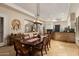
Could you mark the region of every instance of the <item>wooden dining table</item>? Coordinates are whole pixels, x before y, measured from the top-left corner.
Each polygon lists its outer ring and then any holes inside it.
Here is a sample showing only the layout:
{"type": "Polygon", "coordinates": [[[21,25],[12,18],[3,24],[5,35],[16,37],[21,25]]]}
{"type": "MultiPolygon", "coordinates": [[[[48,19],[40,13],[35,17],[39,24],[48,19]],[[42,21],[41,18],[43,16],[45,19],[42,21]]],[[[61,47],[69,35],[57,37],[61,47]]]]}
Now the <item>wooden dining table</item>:
{"type": "Polygon", "coordinates": [[[47,37],[47,35],[41,35],[41,38],[33,38],[26,40],[28,39],[21,40],[21,43],[28,45],[29,45],[33,46],[38,44],[42,42],[44,37],[47,37]]]}
{"type": "Polygon", "coordinates": [[[41,38],[33,38],[26,40],[28,39],[22,40],[21,39],[21,43],[25,45],[29,46],[30,50],[30,55],[33,55],[32,50],[33,52],[33,47],[39,44],[43,43],[43,38],[48,36],[42,35],[41,34],[41,38]]]}

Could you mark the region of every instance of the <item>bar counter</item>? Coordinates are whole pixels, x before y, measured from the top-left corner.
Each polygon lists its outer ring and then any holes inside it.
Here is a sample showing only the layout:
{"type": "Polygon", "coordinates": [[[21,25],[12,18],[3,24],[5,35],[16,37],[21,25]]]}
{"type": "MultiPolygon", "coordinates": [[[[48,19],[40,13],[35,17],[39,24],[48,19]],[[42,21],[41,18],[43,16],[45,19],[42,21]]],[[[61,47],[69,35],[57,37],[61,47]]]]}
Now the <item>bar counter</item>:
{"type": "Polygon", "coordinates": [[[73,32],[54,32],[54,40],[58,40],[68,42],[75,42],[75,33],[73,32]]]}

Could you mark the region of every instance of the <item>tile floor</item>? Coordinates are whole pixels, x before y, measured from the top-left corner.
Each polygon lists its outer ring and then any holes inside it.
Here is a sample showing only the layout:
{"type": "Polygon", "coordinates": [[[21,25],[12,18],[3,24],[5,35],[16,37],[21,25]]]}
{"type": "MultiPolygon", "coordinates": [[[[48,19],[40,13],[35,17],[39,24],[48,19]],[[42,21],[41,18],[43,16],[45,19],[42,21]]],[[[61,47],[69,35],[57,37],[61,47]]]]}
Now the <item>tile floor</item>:
{"type": "MultiPolygon", "coordinates": [[[[79,54],[79,47],[74,43],[70,43],[58,41],[52,40],[51,43],[51,47],[48,52],[48,54],[44,54],[44,56],[78,56],[79,54]]],[[[15,52],[13,46],[7,46],[3,47],[0,47],[0,56],[15,56],[15,52]]]]}

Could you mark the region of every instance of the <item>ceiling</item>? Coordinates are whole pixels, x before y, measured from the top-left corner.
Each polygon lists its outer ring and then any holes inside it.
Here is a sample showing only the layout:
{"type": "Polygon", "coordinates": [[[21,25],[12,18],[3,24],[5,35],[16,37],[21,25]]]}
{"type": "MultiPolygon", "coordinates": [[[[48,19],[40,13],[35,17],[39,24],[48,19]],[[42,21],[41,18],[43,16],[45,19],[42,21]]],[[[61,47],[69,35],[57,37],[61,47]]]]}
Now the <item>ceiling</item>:
{"type": "MultiPolygon", "coordinates": [[[[44,18],[46,20],[66,20],[69,12],[70,4],[66,3],[40,3],[40,17],[44,18]]],[[[30,12],[35,15],[36,15],[37,10],[36,7],[37,4],[35,3],[13,3],[16,5],[28,11],[29,12],[30,12]]]]}

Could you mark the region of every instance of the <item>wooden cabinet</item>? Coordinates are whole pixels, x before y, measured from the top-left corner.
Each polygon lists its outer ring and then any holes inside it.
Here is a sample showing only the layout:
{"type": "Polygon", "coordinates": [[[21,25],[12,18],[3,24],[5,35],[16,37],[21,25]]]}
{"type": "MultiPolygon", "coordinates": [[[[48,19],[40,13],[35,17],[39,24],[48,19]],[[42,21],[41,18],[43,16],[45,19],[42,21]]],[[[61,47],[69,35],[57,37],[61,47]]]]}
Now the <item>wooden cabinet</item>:
{"type": "Polygon", "coordinates": [[[69,42],[75,42],[75,33],[63,32],[55,32],[54,35],[54,39],[57,40],[69,42]]]}

